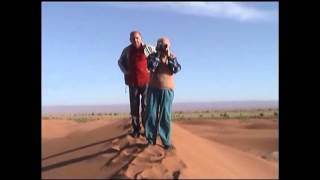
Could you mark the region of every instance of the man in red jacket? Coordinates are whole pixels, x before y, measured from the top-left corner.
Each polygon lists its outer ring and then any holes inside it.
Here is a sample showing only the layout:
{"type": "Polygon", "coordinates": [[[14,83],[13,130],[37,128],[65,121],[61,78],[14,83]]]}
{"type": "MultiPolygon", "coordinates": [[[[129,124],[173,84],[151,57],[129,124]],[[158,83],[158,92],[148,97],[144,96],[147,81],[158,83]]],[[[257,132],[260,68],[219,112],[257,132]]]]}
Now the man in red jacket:
{"type": "Polygon", "coordinates": [[[140,118],[141,118],[143,126],[145,126],[145,115],[147,90],[148,86],[149,78],[149,72],[147,66],[147,58],[151,53],[155,52],[155,48],[149,45],[147,45],[142,42],[141,33],[138,31],[132,31],[130,34],[130,40],[131,44],[123,49],[122,53],[118,61],[119,66],[125,77],[125,82],[129,87],[130,108],[132,121],[133,135],[135,137],[140,137],[140,118]],[[141,105],[141,117],[140,114],[140,103],[141,105]]]}

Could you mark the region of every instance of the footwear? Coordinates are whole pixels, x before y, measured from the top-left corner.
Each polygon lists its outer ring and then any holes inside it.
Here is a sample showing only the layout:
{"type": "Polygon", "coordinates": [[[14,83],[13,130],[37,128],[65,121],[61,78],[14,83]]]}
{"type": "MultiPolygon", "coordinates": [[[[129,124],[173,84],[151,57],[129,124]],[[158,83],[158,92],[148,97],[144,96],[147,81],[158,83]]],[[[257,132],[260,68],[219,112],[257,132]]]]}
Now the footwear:
{"type": "Polygon", "coordinates": [[[148,145],[154,145],[152,146],[156,145],[156,142],[148,140],[147,139],[148,145]]]}
{"type": "Polygon", "coordinates": [[[148,143],[154,145],[156,145],[156,140],[153,140],[147,139],[148,143]]]}
{"type": "Polygon", "coordinates": [[[142,135],[140,136],[146,137],[146,134],[144,132],[139,134],[142,135]]]}
{"type": "Polygon", "coordinates": [[[134,132],[130,135],[135,138],[139,138],[140,137],[140,133],[138,132],[134,132]]]}
{"type": "Polygon", "coordinates": [[[135,132],[135,137],[138,138],[140,137],[140,133],[138,131],[136,134],[135,132]]]}

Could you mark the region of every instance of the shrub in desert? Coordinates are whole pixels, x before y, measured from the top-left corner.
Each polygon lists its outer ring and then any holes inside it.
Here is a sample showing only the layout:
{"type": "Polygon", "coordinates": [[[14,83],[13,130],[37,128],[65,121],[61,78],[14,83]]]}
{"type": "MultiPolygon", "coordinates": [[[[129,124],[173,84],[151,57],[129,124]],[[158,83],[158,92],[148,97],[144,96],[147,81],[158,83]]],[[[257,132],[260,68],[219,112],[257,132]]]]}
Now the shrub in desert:
{"type": "Polygon", "coordinates": [[[260,117],[263,117],[265,115],[262,113],[260,113],[260,117]]]}
{"type": "Polygon", "coordinates": [[[80,122],[87,122],[89,119],[86,117],[77,117],[79,118],[74,118],[75,121],[80,122]]]}
{"type": "Polygon", "coordinates": [[[202,118],[204,116],[201,114],[199,114],[199,118],[202,118]]]}
{"type": "Polygon", "coordinates": [[[277,112],[276,112],[274,112],[274,116],[276,116],[277,118],[278,114],[277,112]]]}

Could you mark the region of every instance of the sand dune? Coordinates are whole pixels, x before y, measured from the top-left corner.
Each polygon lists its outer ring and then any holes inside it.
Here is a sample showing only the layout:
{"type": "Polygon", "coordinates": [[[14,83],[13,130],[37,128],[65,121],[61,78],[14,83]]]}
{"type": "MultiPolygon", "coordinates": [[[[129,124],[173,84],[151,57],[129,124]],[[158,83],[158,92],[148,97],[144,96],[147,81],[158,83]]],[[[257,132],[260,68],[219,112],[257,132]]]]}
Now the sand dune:
{"type": "Polygon", "coordinates": [[[100,121],[95,121],[83,123],[78,123],[74,121],[69,120],[65,120],[61,119],[63,120],[43,120],[42,123],[42,139],[45,140],[68,136],[70,134],[74,132],[81,133],[79,132],[89,131],[108,124],[114,123],[114,120],[100,121]]]}
{"type": "Polygon", "coordinates": [[[184,161],[188,168],[183,171],[183,178],[221,178],[234,179],[232,178],[241,179],[260,179],[260,178],[264,179],[277,178],[277,168],[276,164],[256,157],[255,156],[224,145],[197,136],[176,125],[175,126],[173,134],[174,142],[178,148],[177,151],[178,156],[184,161]]]}
{"type": "Polygon", "coordinates": [[[253,119],[245,120],[230,119],[222,121],[216,120],[201,120],[183,121],[178,124],[192,133],[204,138],[212,141],[221,143],[240,150],[246,152],[250,153],[263,158],[274,161],[278,161],[278,123],[276,120],[266,119],[253,119]]]}
{"type": "Polygon", "coordinates": [[[137,139],[133,138],[128,134],[130,130],[130,120],[107,121],[97,121],[79,124],[67,121],[61,121],[43,120],[42,133],[42,179],[49,179],[69,178],[80,179],[133,178],[137,179],[154,178],[229,178],[252,178],[256,179],[263,178],[277,178],[277,164],[257,157],[249,153],[244,152],[226,145],[206,139],[184,129],[177,124],[173,124],[173,142],[176,148],[175,150],[168,152],[164,152],[159,137],[156,146],[146,146],[146,140],[142,137],[137,139]]]}

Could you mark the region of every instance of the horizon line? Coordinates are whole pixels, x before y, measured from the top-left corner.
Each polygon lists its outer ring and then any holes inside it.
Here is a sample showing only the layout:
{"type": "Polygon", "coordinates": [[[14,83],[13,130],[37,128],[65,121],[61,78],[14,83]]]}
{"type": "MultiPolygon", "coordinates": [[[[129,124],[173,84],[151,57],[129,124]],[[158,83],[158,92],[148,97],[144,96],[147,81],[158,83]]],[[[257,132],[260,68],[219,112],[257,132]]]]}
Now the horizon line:
{"type": "MultiPolygon", "coordinates": [[[[182,104],[199,103],[224,103],[241,102],[279,102],[279,100],[277,99],[273,100],[229,100],[205,101],[189,101],[173,102],[173,104],[182,104]]],[[[51,104],[41,105],[42,107],[55,106],[109,106],[116,105],[114,106],[121,105],[129,105],[129,102],[125,103],[113,103],[97,104],[93,104],[89,103],[85,104],[51,104]]]]}

